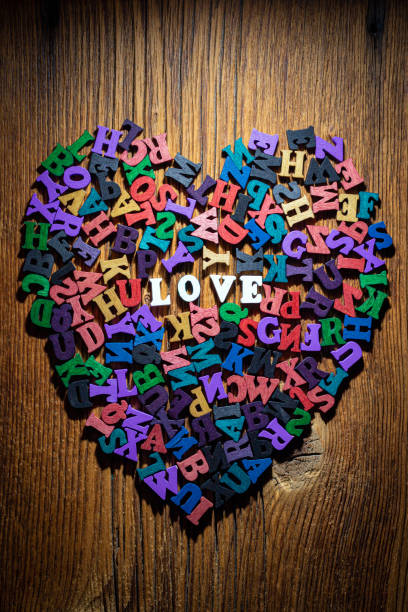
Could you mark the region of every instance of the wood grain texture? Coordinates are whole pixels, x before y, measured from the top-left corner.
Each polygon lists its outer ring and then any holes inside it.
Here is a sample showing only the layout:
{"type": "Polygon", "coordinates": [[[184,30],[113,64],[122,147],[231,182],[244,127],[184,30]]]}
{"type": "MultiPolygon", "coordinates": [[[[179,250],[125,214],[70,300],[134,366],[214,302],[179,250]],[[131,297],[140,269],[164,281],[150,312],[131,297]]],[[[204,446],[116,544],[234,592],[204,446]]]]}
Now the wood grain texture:
{"type": "Polygon", "coordinates": [[[1,477],[2,561],[0,607],[4,610],[118,611],[127,610],[406,610],[408,606],[408,536],[406,356],[407,352],[407,123],[406,72],[408,16],[406,2],[283,1],[226,1],[142,2],[122,1],[16,2],[1,7],[1,147],[3,174],[1,185],[1,317],[3,337],[1,356],[1,477]],[[284,136],[286,129],[314,125],[319,136],[340,135],[371,191],[379,191],[382,201],[379,218],[384,220],[396,244],[396,254],[388,264],[391,286],[391,305],[375,338],[373,353],[366,356],[364,372],[346,390],[332,420],[325,424],[317,417],[314,430],[324,451],[306,469],[274,478],[250,503],[213,522],[194,538],[184,531],[167,507],[153,506],[137,492],[131,472],[99,468],[92,442],[81,439],[83,420],[69,420],[54,386],[43,340],[26,335],[25,323],[31,300],[17,302],[20,226],[37,167],[58,141],[68,145],[84,130],[100,124],[119,128],[126,116],[144,126],[146,135],[167,131],[172,154],[180,151],[194,161],[203,160],[203,172],[219,175],[222,148],[241,135],[247,142],[252,128],[284,136]]]}

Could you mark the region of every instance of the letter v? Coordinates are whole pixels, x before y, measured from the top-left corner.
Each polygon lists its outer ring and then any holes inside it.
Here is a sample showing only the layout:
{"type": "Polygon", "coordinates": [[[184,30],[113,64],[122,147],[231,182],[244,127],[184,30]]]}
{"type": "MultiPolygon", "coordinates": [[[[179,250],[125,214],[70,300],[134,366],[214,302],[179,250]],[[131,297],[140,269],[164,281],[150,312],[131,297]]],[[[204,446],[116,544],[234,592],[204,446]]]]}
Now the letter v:
{"type": "Polygon", "coordinates": [[[221,303],[225,302],[229,292],[233,284],[236,279],[236,276],[211,275],[210,275],[210,278],[212,282],[218,297],[221,303]],[[220,279],[222,279],[222,285],[220,279]]]}

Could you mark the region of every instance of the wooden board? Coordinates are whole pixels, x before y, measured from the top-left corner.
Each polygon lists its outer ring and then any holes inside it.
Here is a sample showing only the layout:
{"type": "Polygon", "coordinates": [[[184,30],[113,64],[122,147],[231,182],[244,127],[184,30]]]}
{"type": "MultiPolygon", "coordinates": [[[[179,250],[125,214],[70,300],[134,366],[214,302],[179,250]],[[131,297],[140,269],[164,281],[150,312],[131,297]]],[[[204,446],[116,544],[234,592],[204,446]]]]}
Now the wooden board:
{"type": "Polygon", "coordinates": [[[226,1],[142,2],[120,1],[22,2],[2,3],[0,19],[2,58],[0,137],[3,173],[1,184],[1,326],[4,334],[1,355],[1,519],[2,581],[0,585],[1,610],[81,611],[116,610],[406,610],[408,605],[408,540],[406,356],[407,352],[407,133],[406,110],[407,4],[402,2],[226,1]],[[91,131],[99,124],[119,128],[126,116],[144,126],[147,136],[166,130],[171,150],[203,163],[204,171],[219,176],[221,149],[240,135],[247,142],[253,127],[273,134],[314,124],[320,136],[340,135],[371,190],[381,193],[380,213],[395,241],[396,253],[389,265],[391,304],[363,371],[343,396],[335,417],[326,424],[317,418],[312,439],[291,466],[276,470],[275,477],[249,504],[212,523],[195,538],[189,537],[165,507],[152,506],[136,492],[132,473],[99,467],[93,443],[81,439],[83,420],[70,420],[52,383],[50,366],[43,340],[26,335],[25,323],[30,301],[17,302],[20,226],[37,168],[56,143],[70,144],[86,127],[91,131]]]}

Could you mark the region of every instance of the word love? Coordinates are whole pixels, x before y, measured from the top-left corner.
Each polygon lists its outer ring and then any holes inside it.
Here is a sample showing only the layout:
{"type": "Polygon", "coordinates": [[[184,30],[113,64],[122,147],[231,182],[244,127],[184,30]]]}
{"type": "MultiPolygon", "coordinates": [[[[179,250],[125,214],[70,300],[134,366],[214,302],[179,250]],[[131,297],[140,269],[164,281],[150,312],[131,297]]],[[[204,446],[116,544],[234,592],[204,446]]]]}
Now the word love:
{"type": "MultiPolygon", "coordinates": [[[[263,276],[247,276],[240,278],[241,288],[240,304],[250,304],[261,303],[262,297],[259,288],[262,287],[263,280],[263,276]]],[[[199,281],[194,275],[187,275],[179,279],[177,286],[177,290],[179,298],[185,302],[192,302],[197,300],[201,294],[201,286],[199,281]]],[[[230,275],[226,276],[216,275],[210,275],[210,279],[214,290],[220,303],[225,302],[236,280],[236,276],[230,275]]],[[[169,306],[171,303],[170,292],[164,299],[161,295],[162,278],[151,278],[149,281],[151,285],[151,299],[150,306],[169,306]]]]}
{"type": "Polygon", "coordinates": [[[287,131],[285,144],[278,135],[252,130],[247,146],[241,138],[222,150],[224,159],[219,177],[202,174],[202,164],[169,150],[165,133],[142,138],[143,128],[126,118],[120,131],[100,125],[93,135],[86,130],[72,145],[57,145],[43,163],[27,208],[23,231],[22,294],[35,296],[29,311],[29,330],[47,335],[47,347],[70,414],[84,416],[86,438],[95,438],[98,454],[135,463],[140,488],[175,506],[190,525],[205,526],[212,509],[219,510],[267,482],[275,459],[287,458],[310,429],[313,412],[332,413],[345,386],[363,364],[364,353],[370,349],[388,300],[388,279],[384,257],[393,245],[384,223],[376,220],[380,204],[379,194],[367,190],[352,158],[345,158],[343,138],[335,136],[329,142],[316,135],[313,127],[287,131]]]}

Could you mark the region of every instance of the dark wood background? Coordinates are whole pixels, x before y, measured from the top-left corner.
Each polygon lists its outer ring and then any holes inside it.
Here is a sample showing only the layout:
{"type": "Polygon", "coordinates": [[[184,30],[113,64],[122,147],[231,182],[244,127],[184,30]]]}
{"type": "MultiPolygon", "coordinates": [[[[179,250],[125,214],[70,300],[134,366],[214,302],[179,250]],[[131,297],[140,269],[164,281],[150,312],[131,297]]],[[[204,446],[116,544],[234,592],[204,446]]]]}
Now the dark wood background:
{"type": "Polygon", "coordinates": [[[2,2],[0,23],[1,65],[1,145],[3,173],[1,183],[1,323],[3,338],[1,353],[1,554],[2,560],[1,609],[55,611],[150,610],[406,610],[408,605],[407,410],[406,392],[407,320],[406,302],[407,176],[406,70],[408,17],[406,2],[298,1],[208,1],[152,2],[110,1],[22,2],[2,2]],[[240,135],[248,142],[252,127],[272,133],[313,125],[320,136],[339,135],[345,138],[347,156],[353,157],[370,190],[381,193],[382,205],[379,215],[395,240],[396,254],[388,265],[391,287],[390,305],[362,373],[344,393],[334,419],[326,424],[317,416],[310,448],[286,469],[277,470],[274,479],[249,504],[212,523],[194,539],[170,517],[168,507],[159,512],[138,495],[132,476],[98,467],[94,444],[81,438],[84,420],[70,420],[51,381],[51,371],[43,340],[27,335],[24,323],[32,300],[17,302],[20,226],[37,168],[57,142],[69,145],[86,128],[92,131],[99,124],[120,128],[126,116],[143,126],[147,135],[167,131],[170,150],[199,161],[212,176],[219,175],[221,149],[240,135]]]}

